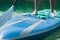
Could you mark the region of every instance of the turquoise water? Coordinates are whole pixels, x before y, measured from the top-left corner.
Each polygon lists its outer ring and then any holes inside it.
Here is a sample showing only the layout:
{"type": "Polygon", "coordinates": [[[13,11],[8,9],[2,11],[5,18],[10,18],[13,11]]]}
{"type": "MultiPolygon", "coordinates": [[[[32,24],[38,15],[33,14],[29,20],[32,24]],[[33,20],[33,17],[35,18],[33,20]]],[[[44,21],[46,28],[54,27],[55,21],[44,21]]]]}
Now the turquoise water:
{"type": "MultiPolygon", "coordinates": [[[[33,0],[17,0],[17,2],[15,6],[14,11],[19,12],[32,12],[34,9],[34,4],[33,0]]],[[[12,4],[14,0],[0,0],[0,11],[6,11],[12,4]]],[[[43,1],[39,1],[39,6],[38,10],[47,9],[51,8],[49,7],[50,3],[49,5],[49,0],[41,0],[43,1]]],[[[59,2],[60,4],[59,0],[57,1],[56,2],[55,9],[60,11],[60,6],[59,2]]]]}

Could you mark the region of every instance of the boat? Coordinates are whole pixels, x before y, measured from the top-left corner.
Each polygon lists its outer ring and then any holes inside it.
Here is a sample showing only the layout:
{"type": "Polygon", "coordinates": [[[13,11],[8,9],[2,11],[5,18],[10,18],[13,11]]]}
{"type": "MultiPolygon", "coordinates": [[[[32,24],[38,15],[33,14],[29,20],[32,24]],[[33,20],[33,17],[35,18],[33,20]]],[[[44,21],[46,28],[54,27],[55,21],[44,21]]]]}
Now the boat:
{"type": "Polygon", "coordinates": [[[41,19],[35,16],[28,15],[24,15],[24,16],[13,18],[15,19],[12,19],[6,23],[5,24],[5,25],[0,28],[0,37],[3,39],[9,39],[12,38],[10,39],[18,38],[22,38],[30,36],[35,35],[42,33],[47,32],[56,28],[60,25],[60,20],[58,19],[41,19]],[[7,30],[8,30],[8,31],[7,32],[7,30]]]}
{"type": "MultiPolygon", "coordinates": [[[[26,38],[31,37],[33,36],[34,39],[34,36],[38,35],[40,35],[40,38],[42,36],[46,37],[43,35],[50,34],[51,34],[56,31],[56,30],[60,25],[60,19],[55,19],[58,17],[54,18],[51,18],[49,17],[45,19],[43,19],[34,15],[29,14],[21,16],[20,17],[12,18],[3,25],[0,29],[0,40],[9,40],[22,39],[26,38]]],[[[44,16],[44,15],[43,14],[43,16],[44,16]]]]}

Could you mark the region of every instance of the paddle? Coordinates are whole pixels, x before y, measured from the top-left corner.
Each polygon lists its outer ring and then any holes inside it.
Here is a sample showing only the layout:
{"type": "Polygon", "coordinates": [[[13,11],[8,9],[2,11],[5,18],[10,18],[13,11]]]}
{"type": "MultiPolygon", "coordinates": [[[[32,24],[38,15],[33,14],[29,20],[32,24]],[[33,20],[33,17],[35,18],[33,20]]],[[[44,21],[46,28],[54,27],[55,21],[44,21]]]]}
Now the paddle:
{"type": "Polygon", "coordinates": [[[11,7],[6,11],[4,13],[0,18],[0,27],[6,22],[12,18],[12,15],[14,7],[16,3],[16,0],[14,0],[14,1],[11,7]]]}
{"type": "Polygon", "coordinates": [[[14,0],[13,4],[15,7],[15,5],[17,1],[18,0],[14,0]]]}

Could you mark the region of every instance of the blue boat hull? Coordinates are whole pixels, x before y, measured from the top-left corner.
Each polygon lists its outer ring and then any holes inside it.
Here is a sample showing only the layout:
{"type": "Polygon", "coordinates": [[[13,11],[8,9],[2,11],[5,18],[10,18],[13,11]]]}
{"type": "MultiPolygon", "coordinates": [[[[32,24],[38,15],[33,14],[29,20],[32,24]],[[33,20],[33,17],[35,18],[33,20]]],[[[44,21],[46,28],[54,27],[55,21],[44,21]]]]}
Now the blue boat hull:
{"type": "Polygon", "coordinates": [[[24,16],[14,18],[9,21],[3,26],[2,27],[0,30],[0,39],[3,40],[1,39],[5,40],[4,39],[10,40],[8,39],[20,39],[18,38],[22,39],[23,38],[32,36],[40,34],[41,36],[44,35],[45,35],[45,32],[49,34],[49,31],[51,31],[50,33],[55,31],[56,30],[52,31],[50,30],[52,30],[56,28],[60,25],[60,20],[56,19],[46,19],[44,20],[39,18],[35,16],[28,15],[24,15],[24,16]],[[42,34],[43,35],[41,35],[41,34],[42,34]]]}

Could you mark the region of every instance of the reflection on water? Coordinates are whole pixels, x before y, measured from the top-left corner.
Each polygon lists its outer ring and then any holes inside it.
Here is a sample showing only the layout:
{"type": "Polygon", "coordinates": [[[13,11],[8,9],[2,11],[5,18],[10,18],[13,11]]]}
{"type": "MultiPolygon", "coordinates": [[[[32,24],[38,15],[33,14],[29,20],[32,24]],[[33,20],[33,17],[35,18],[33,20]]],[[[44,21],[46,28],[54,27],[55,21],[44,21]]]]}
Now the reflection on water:
{"type": "Polygon", "coordinates": [[[60,40],[60,38],[55,39],[58,40],[60,40]]]}
{"type": "MultiPolygon", "coordinates": [[[[29,13],[18,12],[13,12],[12,17],[23,16],[21,15],[31,14],[29,13]]],[[[0,10],[0,16],[3,15],[4,12],[1,12],[0,10]]]]}

